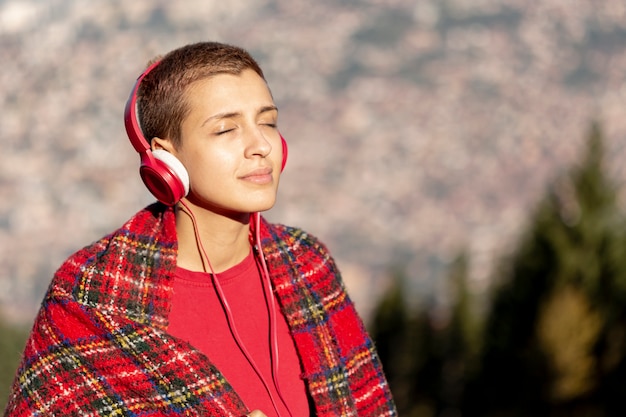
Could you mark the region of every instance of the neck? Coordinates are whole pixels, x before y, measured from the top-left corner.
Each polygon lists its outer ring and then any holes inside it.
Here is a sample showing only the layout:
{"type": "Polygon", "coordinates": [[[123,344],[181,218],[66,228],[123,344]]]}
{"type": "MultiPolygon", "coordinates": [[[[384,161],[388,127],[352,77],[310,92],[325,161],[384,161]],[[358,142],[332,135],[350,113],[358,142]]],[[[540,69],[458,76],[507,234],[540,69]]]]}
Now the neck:
{"type": "Polygon", "coordinates": [[[176,218],[176,226],[178,238],[178,250],[177,265],[188,270],[220,273],[240,263],[249,254],[250,248],[249,236],[250,228],[249,222],[250,216],[246,214],[235,218],[210,211],[195,205],[186,200],[177,205],[176,218]],[[194,217],[196,225],[194,226],[194,217]]]}

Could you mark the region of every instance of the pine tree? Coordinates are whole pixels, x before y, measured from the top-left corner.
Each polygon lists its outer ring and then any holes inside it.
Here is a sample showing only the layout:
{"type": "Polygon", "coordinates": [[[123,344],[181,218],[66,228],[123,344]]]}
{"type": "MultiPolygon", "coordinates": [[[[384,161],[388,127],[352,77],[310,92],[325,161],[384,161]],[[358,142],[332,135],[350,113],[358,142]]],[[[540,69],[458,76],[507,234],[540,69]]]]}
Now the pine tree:
{"type": "Polygon", "coordinates": [[[7,402],[10,389],[24,346],[27,336],[27,330],[7,324],[0,316],[0,413],[4,410],[7,402]]]}
{"type": "Polygon", "coordinates": [[[610,390],[622,392],[621,385],[606,382],[623,376],[626,329],[624,325],[626,293],[626,248],[622,216],[616,203],[616,189],[604,171],[604,148],[602,133],[598,125],[594,123],[589,134],[587,151],[583,160],[564,177],[554,183],[534,214],[529,228],[516,249],[499,270],[501,285],[494,294],[492,309],[487,319],[481,372],[469,390],[467,415],[485,416],[506,414],[542,416],[555,415],[607,415],[610,390]]]}
{"type": "Polygon", "coordinates": [[[404,415],[410,408],[412,401],[411,397],[412,389],[412,376],[415,366],[411,354],[413,339],[411,335],[411,319],[405,296],[406,276],[401,268],[396,267],[392,273],[391,285],[382,298],[375,311],[370,330],[374,341],[399,412],[404,415]]]}
{"type": "Polygon", "coordinates": [[[426,417],[453,413],[460,409],[466,376],[477,350],[478,334],[471,305],[472,301],[467,288],[468,258],[464,252],[453,263],[450,269],[449,279],[452,306],[446,314],[435,314],[430,308],[418,305],[412,312],[408,307],[406,299],[406,276],[400,268],[396,268],[392,285],[380,302],[375,312],[371,330],[400,415],[426,417]]]}
{"type": "Polygon", "coordinates": [[[463,393],[469,376],[475,371],[474,366],[480,347],[480,325],[476,311],[476,301],[468,289],[469,265],[469,258],[466,252],[461,252],[452,263],[448,278],[450,286],[449,291],[452,298],[448,323],[441,330],[442,345],[440,350],[442,357],[441,382],[442,409],[459,411],[462,407],[463,393]]]}

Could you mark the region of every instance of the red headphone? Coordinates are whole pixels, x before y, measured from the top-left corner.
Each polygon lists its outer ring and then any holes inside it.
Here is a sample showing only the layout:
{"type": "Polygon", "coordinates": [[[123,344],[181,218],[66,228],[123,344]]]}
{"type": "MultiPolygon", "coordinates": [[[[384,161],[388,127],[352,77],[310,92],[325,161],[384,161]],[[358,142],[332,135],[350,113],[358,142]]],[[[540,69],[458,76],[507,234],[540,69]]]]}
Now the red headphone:
{"type": "MultiPolygon", "coordinates": [[[[145,185],[157,200],[167,205],[174,205],[189,193],[189,175],[182,163],[172,154],[164,150],[159,149],[152,151],[149,142],[144,136],[138,121],[136,108],[137,104],[137,93],[140,83],[148,73],[158,65],[158,61],[149,66],[137,79],[125,107],[124,122],[126,131],[131,143],[140,156],[140,175],[145,185]]],[[[281,170],[285,167],[287,161],[288,149],[286,141],[281,134],[282,152],[283,152],[281,170]]]]}

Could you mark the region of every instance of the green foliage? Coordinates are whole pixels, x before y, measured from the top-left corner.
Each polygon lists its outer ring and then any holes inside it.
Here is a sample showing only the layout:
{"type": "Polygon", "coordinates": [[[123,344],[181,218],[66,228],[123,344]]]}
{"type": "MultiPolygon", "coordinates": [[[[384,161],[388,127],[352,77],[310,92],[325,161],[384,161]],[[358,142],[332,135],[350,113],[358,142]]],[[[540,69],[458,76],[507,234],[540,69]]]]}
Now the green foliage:
{"type": "Polygon", "coordinates": [[[6,406],[11,385],[23,351],[28,332],[24,329],[8,325],[0,317],[0,413],[6,406]]]}
{"type": "MultiPolygon", "coordinates": [[[[616,190],[605,174],[603,168],[604,149],[602,135],[598,125],[593,125],[589,136],[586,157],[564,177],[555,182],[538,208],[518,248],[499,270],[502,284],[494,294],[491,312],[487,320],[480,374],[468,389],[468,415],[555,415],[562,411],[578,409],[588,412],[605,410],[600,397],[604,395],[601,389],[604,378],[601,363],[607,363],[608,351],[616,352],[624,347],[623,340],[617,337],[609,343],[612,334],[621,334],[626,330],[623,326],[626,266],[623,255],[626,241],[622,216],[616,203],[616,190]]],[[[619,354],[620,359],[612,358],[613,368],[623,361],[623,355],[619,354]]]]}
{"type": "Polygon", "coordinates": [[[389,383],[394,393],[398,408],[402,410],[411,403],[412,373],[415,366],[412,361],[417,358],[413,353],[413,344],[415,340],[409,332],[411,328],[410,324],[411,318],[404,298],[405,290],[405,275],[398,270],[393,273],[393,284],[383,297],[378,307],[371,326],[371,332],[376,343],[378,353],[384,365],[389,383]]]}
{"type": "Polygon", "coordinates": [[[446,410],[458,410],[461,404],[464,384],[478,349],[477,324],[472,311],[472,301],[466,286],[467,274],[467,257],[463,254],[454,262],[449,279],[451,290],[456,301],[450,313],[442,316],[437,313],[437,309],[419,309],[415,311],[409,311],[406,300],[406,274],[400,270],[396,270],[393,275],[393,284],[381,301],[375,313],[372,326],[372,333],[382,362],[400,415],[416,417],[428,417],[438,415],[446,410]]]}
{"type": "Polygon", "coordinates": [[[616,188],[604,172],[604,148],[602,132],[595,123],[589,133],[586,152],[580,162],[551,185],[529,220],[528,227],[514,251],[498,265],[487,316],[480,323],[474,309],[477,302],[466,288],[468,258],[462,254],[452,265],[448,281],[454,301],[447,316],[435,315],[430,310],[407,311],[404,295],[405,276],[396,273],[396,286],[389,291],[376,313],[374,336],[401,415],[425,417],[453,414],[467,417],[524,416],[620,416],[626,414],[626,322],[626,229],[623,216],[616,202],[616,188]]]}

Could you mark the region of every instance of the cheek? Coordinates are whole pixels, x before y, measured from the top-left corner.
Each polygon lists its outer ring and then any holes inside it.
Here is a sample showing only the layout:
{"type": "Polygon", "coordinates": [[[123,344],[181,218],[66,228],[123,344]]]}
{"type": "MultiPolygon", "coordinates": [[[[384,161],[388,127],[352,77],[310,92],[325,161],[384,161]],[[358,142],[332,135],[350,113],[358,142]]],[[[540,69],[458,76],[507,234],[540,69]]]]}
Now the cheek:
{"type": "Polygon", "coordinates": [[[237,159],[230,153],[223,151],[214,151],[197,152],[191,157],[186,159],[184,163],[188,170],[192,181],[213,182],[223,179],[230,178],[236,170],[237,164],[237,159]]]}
{"type": "Polygon", "coordinates": [[[277,141],[272,144],[274,151],[274,162],[281,171],[283,167],[283,159],[286,164],[288,154],[288,150],[286,140],[283,144],[283,140],[279,136],[277,141]]]}

